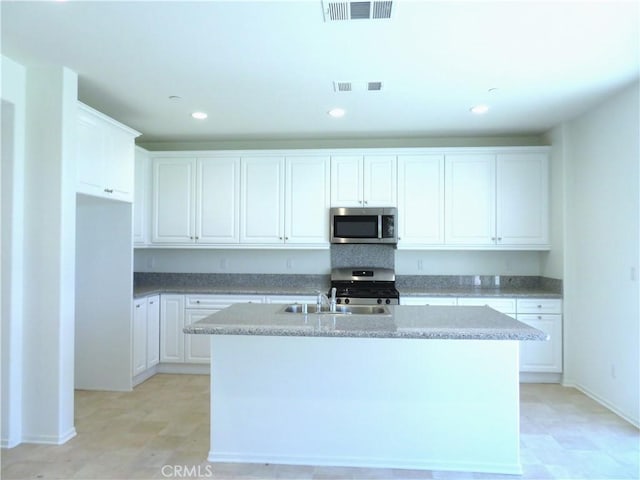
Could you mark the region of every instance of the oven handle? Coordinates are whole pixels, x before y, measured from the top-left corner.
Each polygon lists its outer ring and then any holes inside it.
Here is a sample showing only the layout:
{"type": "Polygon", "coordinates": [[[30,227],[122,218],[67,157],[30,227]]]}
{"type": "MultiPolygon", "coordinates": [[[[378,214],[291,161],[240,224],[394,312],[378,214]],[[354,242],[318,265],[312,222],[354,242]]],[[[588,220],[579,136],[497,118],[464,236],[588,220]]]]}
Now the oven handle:
{"type": "Polygon", "coordinates": [[[383,226],[382,215],[378,215],[378,230],[377,228],[378,234],[378,239],[382,239],[383,237],[382,233],[383,226]]]}

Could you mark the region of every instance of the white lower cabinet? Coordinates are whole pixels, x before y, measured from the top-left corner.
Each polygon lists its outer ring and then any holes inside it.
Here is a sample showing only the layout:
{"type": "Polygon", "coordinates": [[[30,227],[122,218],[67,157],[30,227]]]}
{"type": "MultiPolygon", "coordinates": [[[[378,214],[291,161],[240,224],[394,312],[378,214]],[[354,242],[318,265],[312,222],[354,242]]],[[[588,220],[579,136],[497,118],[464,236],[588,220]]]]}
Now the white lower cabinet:
{"type": "Polygon", "coordinates": [[[160,363],[182,363],[197,364],[210,363],[210,344],[208,335],[188,335],[183,332],[184,326],[193,323],[235,303],[264,303],[264,296],[258,295],[189,295],[163,294],[161,299],[160,358],[160,363]]]}
{"type": "Polygon", "coordinates": [[[562,301],[555,299],[518,299],[518,308],[517,320],[545,332],[550,338],[545,342],[521,342],[520,353],[520,371],[527,372],[561,373],[563,369],[563,362],[562,345],[563,341],[562,326],[562,301]]]}
{"type": "Polygon", "coordinates": [[[147,297],[134,300],[133,327],[133,355],[132,376],[134,377],[141,374],[159,363],[160,330],[159,326],[160,320],[160,313],[159,296],[156,295],[147,297]]]}
{"type": "Polygon", "coordinates": [[[563,356],[562,349],[563,340],[562,327],[562,300],[558,299],[521,298],[485,297],[433,297],[425,296],[405,297],[401,296],[401,305],[437,305],[488,306],[500,312],[508,315],[526,324],[545,332],[549,337],[547,341],[520,341],[520,372],[543,373],[561,373],[563,369],[562,360],[563,356]]]}

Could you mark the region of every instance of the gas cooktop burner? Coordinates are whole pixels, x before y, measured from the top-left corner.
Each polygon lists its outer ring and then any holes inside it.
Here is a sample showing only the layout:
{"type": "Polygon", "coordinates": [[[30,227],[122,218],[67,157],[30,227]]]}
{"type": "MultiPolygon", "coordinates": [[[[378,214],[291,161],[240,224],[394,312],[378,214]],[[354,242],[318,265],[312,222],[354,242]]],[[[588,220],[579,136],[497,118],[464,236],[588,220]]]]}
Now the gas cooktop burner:
{"type": "Polygon", "coordinates": [[[354,304],[358,305],[377,304],[383,304],[392,305],[399,304],[399,293],[395,287],[395,274],[392,269],[354,267],[350,268],[333,269],[331,277],[331,288],[336,288],[336,296],[338,304],[354,304]]]}

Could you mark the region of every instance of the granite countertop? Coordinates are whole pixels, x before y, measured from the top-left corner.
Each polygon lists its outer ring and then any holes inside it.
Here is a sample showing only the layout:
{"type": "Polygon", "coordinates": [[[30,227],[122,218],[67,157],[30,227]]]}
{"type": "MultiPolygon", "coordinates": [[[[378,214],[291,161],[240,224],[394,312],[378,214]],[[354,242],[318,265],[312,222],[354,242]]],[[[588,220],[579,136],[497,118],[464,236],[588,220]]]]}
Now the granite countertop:
{"type": "MultiPolygon", "coordinates": [[[[134,298],[163,293],[170,294],[269,295],[314,295],[317,291],[328,292],[331,278],[327,275],[237,274],[189,274],[135,273],[134,278],[134,298]]],[[[501,277],[501,283],[499,287],[494,286],[494,276],[480,276],[482,287],[472,285],[473,276],[398,276],[396,280],[396,287],[402,297],[420,296],[463,297],[562,298],[562,289],[558,281],[544,281],[539,277],[501,277]]]]}
{"type": "Polygon", "coordinates": [[[382,338],[429,339],[513,340],[547,340],[547,334],[488,307],[480,306],[388,306],[390,315],[345,315],[284,313],[284,305],[270,304],[235,304],[227,308],[185,327],[183,331],[188,334],[287,336],[382,338]]]}

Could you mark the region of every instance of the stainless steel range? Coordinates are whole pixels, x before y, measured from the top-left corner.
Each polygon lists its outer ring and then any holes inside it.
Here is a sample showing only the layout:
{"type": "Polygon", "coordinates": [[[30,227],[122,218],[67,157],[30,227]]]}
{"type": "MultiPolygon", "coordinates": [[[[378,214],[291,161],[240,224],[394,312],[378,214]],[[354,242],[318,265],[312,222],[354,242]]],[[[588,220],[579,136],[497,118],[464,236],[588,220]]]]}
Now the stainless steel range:
{"type": "Polygon", "coordinates": [[[352,267],[350,268],[337,268],[332,270],[331,277],[331,288],[336,288],[336,304],[367,305],[383,304],[392,305],[399,305],[399,293],[395,286],[395,273],[393,269],[379,268],[368,268],[352,267]]]}

